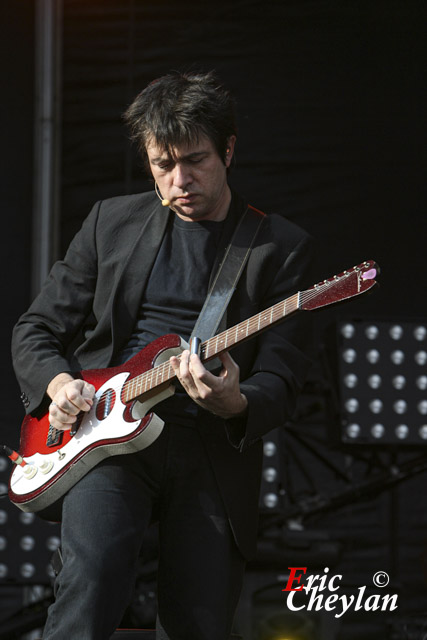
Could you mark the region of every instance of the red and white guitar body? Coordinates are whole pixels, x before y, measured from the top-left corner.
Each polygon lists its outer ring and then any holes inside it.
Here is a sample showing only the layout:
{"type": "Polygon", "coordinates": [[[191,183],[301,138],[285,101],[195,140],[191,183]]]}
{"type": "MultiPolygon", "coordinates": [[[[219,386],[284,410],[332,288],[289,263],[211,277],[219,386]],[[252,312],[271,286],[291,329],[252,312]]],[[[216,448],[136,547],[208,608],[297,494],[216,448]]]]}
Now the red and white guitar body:
{"type": "MultiPolygon", "coordinates": [[[[176,376],[169,362],[170,355],[179,355],[187,346],[178,335],[170,334],[153,341],[121,367],[81,371],[81,377],[95,386],[96,392],[92,409],[87,413],[81,413],[73,432],[55,430],[50,426],[48,413],[40,417],[26,416],[21,427],[20,451],[10,458],[16,463],[10,479],[9,494],[11,501],[24,511],[38,511],[49,507],[93,467],[108,456],[135,452],[146,448],[157,438],[164,424],[151,410],[153,406],[174,393],[173,381],[176,376]]],[[[200,347],[201,362],[207,362],[241,342],[255,336],[299,310],[313,310],[345,300],[366,292],[376,284],[377,266],[373,261],[367,261],[306,290],[299,292],[202,343],[200,347]]]]}
{"type": "Polygon", "coordinates": [[[172,334],[160,338],[149,345],[121,367],[82,371],[82,378],[94,385],[96,389],[93,406],[89,412],[80,414],[74,436],[67,431],[55,433],[56,444],[52,443],[51,430],[47,414],[39,420],[30,416],[26,417],[22,425],[20,451],[27,465],[15,467],[11,476],[9,494],[13,502],[24,511],[39,511],[49,506],[59,498],[93,467],[99,462],[109,456],[135,452],[148,447],[161,433],[164,423],[155,413],[149,412],[151,408],[174,393],[174,386],[170,381],[148,397],[127,403],[123,402],[123,390],[135,374],[149,370],[153,372],[161,364],[169,360],[170,356],[180,354],[187,345],[179,336],[172,334]]]}

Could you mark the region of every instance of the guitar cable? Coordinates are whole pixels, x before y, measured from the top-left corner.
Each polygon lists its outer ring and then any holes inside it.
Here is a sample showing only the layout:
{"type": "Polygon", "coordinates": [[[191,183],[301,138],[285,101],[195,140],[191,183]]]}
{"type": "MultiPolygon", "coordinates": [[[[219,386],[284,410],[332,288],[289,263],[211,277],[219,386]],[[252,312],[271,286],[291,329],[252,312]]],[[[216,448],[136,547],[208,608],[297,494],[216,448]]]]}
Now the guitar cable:
{"type": "Polygon", "coordinates": [[[27,465],[28,463],[24,460],[20,454],[6,445],[2,445],[3,450],[9,459],[16,465],[18,465],[23,467],[27,465]]]}

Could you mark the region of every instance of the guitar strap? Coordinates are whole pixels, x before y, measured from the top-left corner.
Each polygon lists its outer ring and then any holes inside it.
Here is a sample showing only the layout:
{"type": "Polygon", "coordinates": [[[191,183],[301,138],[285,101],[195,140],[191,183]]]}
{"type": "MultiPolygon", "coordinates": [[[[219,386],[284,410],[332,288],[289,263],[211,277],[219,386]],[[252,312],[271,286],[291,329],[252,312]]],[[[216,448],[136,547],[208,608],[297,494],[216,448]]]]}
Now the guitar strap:
{"type": "Polygon", "coordinates": [[[192,333],[191,339],[197,337],[202,342],[215,335],[219,325],[248,259],[257,234],[265,217],[265,214],[249,205],[240,220],[226,249],[224,256],[213,281],[204,304],[192,333]]]}

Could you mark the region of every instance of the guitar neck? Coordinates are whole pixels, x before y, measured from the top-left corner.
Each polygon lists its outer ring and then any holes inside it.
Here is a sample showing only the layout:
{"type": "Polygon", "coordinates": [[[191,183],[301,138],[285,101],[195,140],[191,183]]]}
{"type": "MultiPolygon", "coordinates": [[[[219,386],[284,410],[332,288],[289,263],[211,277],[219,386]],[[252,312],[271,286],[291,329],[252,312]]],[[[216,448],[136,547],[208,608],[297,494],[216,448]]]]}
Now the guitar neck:
{"type": "Polygon", "coordinates": [[[296,293],[285,300],[280,302],[236,325],[209,339],[202,344],[200,350],[200,356],[202,361],[209,361],[238,344],[257,335],[266,329],[279,322],[299,309],[299,301],[300,293],[296,293]]]}
{"type": "MultiPolygon", "coordinates": [[[[200,355],[202,362],[207,362],[241,342],[255,336],[299,310],[309,310],[318,309],[359,295],[369,290],[376,284],[375,280],[378,270],[378,265],[371,259],[315,285],[309,289],[297,293],[240,323],[209,339],[201,344],[200,355]]],[[[170,382],[175,376],[174,372],[168,361],[129,380],[123,387],[123,402],[129,402],[148,392],[153,391],[170,382]]]]}
{"type": "MultiPolygon", "coordinates": [[[[208,362],[236,345],[253,337],[297,311],[299,306],[300,291],[286,299],[226,330],[203,342],[200,347],[200,357],[203,362],[208,362]]],[[[131,379],[123,387],[123,402],[130,402],[148,392],[159,388],[175,378],[175,373],[168,361],[131,379]]]]}

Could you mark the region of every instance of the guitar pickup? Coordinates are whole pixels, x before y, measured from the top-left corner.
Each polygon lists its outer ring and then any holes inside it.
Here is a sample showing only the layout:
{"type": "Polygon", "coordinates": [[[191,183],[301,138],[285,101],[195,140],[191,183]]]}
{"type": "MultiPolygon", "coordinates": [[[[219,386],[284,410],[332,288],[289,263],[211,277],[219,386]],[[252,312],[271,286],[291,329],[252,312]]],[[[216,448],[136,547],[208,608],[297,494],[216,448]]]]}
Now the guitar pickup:
{"type": "Polygon", "coordinates": [[[49,427],[46,443],[47,448],[48,447],[52,447],[57,445],[61,443],[62,437],[62,433],[61,431],[56,429],[51,425],[49,427]]]}

